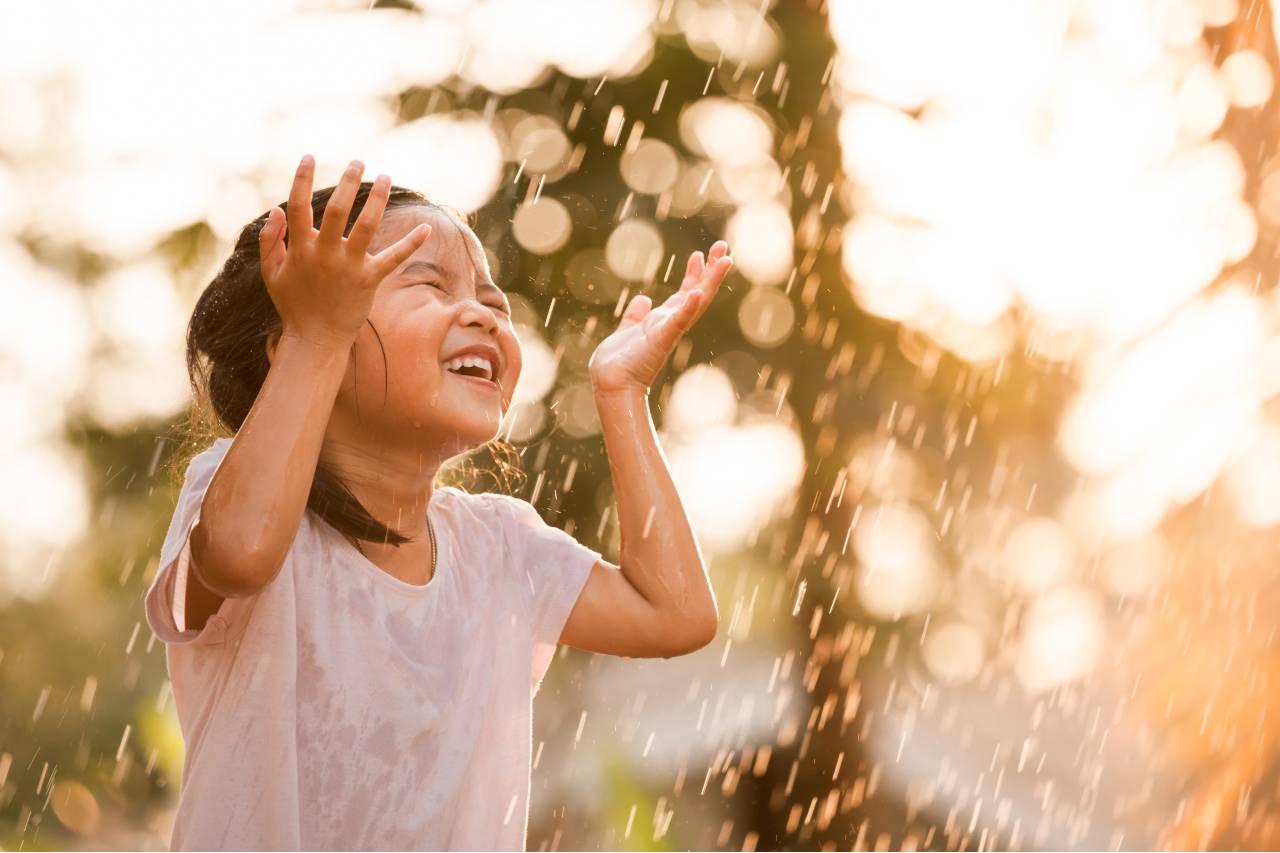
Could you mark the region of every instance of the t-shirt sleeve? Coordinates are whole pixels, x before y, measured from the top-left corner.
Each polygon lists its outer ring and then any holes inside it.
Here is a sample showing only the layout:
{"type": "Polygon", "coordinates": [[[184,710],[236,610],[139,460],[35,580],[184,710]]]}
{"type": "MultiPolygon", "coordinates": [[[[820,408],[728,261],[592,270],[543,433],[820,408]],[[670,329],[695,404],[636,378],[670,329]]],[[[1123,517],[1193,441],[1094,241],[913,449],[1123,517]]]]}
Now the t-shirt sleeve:
{"type": "Polygon", "coordinates": [[[160,554],[159,567],[145,596],[146,620],[153,631],[165,644],[213,644],[222,642],[240,627],[251,607],[252,598],[226,598],[216,613],[211,615],[202,629],[187,629],[185,622],[185,604],[187,583],[190,577],[190,533],[199,518],[203,497],[213,476],[231,444],[231,438],[219,438],[211,447],[196,455],[189,464],[160,554]]]}
{"type": "Polygon", "coordinates": [[[548,669],[564,626],[596,562],[602,558],[601,553],[585,546],[564,530],[547,524],[527,500],[496,494],[506,512],[505,531],[517,585],[523,590],[522,597],[527,604],[532,634],[532,686],[536,689],[548,669]]]}

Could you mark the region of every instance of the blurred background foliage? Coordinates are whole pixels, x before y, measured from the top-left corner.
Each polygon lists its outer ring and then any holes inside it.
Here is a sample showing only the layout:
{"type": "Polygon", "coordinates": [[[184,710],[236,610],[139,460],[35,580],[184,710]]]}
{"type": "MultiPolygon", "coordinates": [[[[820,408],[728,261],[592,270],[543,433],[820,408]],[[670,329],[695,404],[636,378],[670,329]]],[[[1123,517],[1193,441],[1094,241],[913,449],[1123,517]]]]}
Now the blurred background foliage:
{"type": "Polygon", "coordinates": [[[673,292],[688,254],[726,236],[737,261],[718,298],[672,358],[651,398],[664,447],[708,557],[722,615],[721,636],[697,654],[667,661],[611,659],[563,647],[537,698],[529,849],[1274,848],[1276,827],[1274,528],[1280,517],[1280,304],[1273,288],[1280,207],[1273,20],[1266,0],[830,0],[686,0],[238,3],[200,5],[49,3],[5,9],[0,71],[0,489],[0,845],[6,849],[163,848],[172,822],[183,753],[160,645],[141,612],[185,464],[189,401],[182,358],[186,317],[243,224],[284,199],[299,155],[315,153],[323,186],[351,159],[468,213],[514,306],[526,367],[504,431],[528,476],[516,492],[582,541],[618,559],[612,488],[584,368],[630,294],[673,292]]]}

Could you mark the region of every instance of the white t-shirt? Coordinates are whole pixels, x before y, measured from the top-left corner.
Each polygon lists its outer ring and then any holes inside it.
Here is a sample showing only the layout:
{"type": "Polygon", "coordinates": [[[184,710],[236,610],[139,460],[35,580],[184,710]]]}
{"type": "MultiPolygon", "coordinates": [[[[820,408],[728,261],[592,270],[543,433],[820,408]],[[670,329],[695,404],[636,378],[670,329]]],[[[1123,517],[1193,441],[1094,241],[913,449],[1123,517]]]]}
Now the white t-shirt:
{"type": "Polygon", "coordinates": [[[226,437],[192,459],[145,601],[147,623],[162,641],[187,754],[170,849],[524,850],[531,768],[531,699],[552,659],[561,630],[600,553],[544,522],[527,500],[437,486],[428,509],[437,537],[437,571],[426,585],[407,584],[376,567],[319,516],[306,512],[278,576],[254,597],[227,599],[201,630],[185,630],[184,609],[190,533],[209,482],[231,443],[226,437]]]}

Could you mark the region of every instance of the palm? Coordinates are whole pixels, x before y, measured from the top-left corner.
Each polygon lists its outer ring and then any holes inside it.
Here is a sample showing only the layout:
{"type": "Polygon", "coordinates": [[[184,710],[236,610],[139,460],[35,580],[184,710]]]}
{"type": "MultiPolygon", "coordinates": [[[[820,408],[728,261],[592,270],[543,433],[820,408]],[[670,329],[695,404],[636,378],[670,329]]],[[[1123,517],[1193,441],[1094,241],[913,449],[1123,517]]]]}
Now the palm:
{"type": "Polygon", "coordinates": [[[725,241],[717,241],[708,252],[708,263],[704,264],[700,251],[691,255],[680,289],[655,309],[647,296],[637,296],[629,303],[616,330],[598,345],[589,362],[589,368],[593,385],[597,391],[614,391],[636,388],[648,390],[682,334],[690,328],[709,304],[731,264],[725,241]]]}

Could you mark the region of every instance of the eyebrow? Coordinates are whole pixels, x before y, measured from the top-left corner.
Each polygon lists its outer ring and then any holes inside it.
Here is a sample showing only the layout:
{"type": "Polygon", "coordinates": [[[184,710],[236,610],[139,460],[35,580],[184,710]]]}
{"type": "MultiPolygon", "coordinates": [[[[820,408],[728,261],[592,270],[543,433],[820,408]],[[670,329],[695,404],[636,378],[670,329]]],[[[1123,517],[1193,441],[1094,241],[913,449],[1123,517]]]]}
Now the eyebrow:
{"type": "MultiPolygon", "coordinates": [[[[438,264],[428,261],[416,261],[409,263],[401,272],[402,276],[417,272],[432,272],[446,279],[450,279],[449,274],[438,264]]],[[[504,303],[508,302],[504,291],[491,281],[485,280],[477,283],[477,289],[493,291],[503,299],[504,303]]]]}

